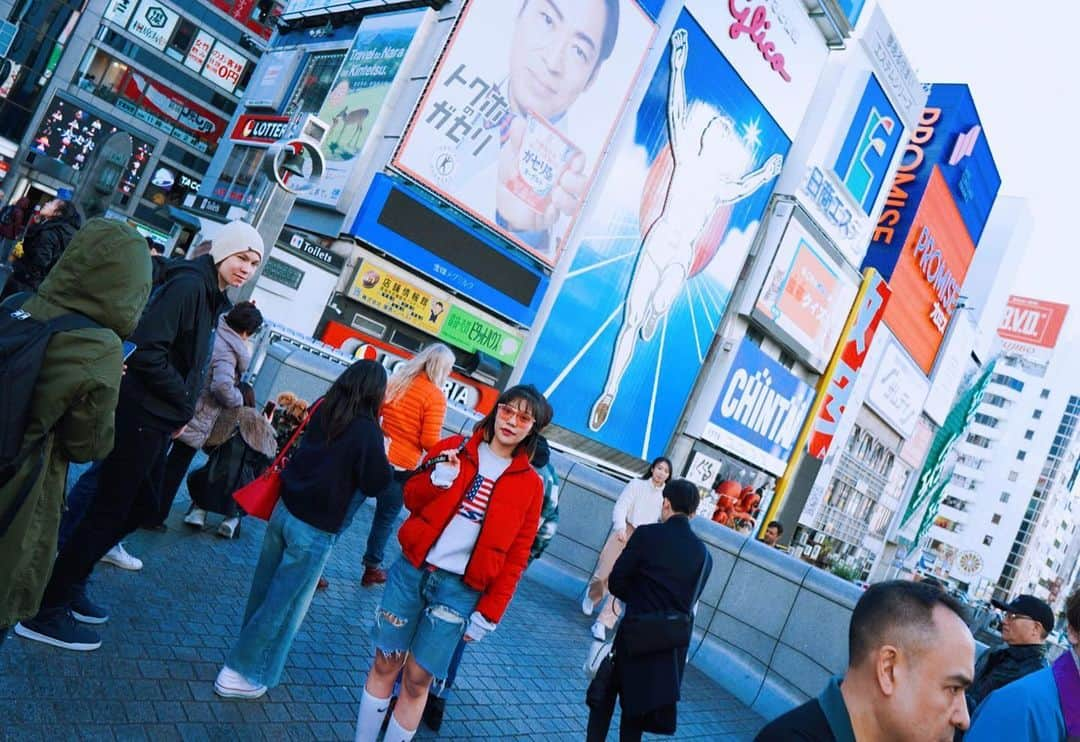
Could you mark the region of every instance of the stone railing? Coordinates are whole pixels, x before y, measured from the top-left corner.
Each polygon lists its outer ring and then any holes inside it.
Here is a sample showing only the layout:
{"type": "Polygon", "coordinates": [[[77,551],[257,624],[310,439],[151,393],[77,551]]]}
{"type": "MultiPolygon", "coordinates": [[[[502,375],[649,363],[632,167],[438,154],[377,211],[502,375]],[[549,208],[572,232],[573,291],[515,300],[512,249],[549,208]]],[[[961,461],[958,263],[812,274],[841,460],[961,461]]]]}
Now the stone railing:
{"type": "MultiPolygon", "coordinates": [[[[695,518],[692,525],[712,553],[713,568],[699,605],[689,661],[759,714],[769,719],[820,693],[830,675],[842,673],[847,663],[847,633],[851,612],[862,591],[858,587],[751,538],[704,519],[695,518]]],[[[552,456],[561,480],[558,532],[542,558],[531,566],[528,575],[575,601],[579,600],[611,526],[611,509],[624,483],[574,459],[556,453],[552,456]]],[[[582,617],[582,656],[589,643],[588,620],[582,617]]]]}

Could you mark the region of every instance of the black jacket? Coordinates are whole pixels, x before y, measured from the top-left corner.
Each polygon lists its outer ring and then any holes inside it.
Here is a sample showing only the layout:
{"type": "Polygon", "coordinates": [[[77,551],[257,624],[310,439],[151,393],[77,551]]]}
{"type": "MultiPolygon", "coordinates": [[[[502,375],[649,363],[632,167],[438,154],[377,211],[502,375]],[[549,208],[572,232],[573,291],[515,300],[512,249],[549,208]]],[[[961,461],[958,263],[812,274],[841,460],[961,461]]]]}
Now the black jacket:
{"type": "Polygon", "coordinates": [[[351,502],[358,491],[366,496],[375,496],[390,484],[391,469],[386,456],[383,433],[374,418],[364,415],[356,417],[343,434],[328,442],[326,438],[325,423],[328,417],[324,404],[314,414],[296,447],[289,455],[289,460],[282,474],[282,500],[292,515],[319,530],[335,534],[341,531],[351,502]]]}
{"type": "MultiPolygon", "coordinates": [[[[625,603],[624,618],[644,613],[677,611],[689,614],[693,607],[699,576],[706,559],[706,547],[691,529],[689,519],[683,516],[673,516],[663,523],[645,525],[636,529],[613,567],[608,582],[610,592],[625,603]]],[[[620,650],[622,636],[617,632],[615,642],[617,684],[623,713],[633,716],[651,716],[649,731],[662,731],[663,726],[675,730],[675,705],[680,697],[680,689],[688,648],[630,658],[620,650]]]]}
{"type": "Polygon", "coordinates": [[[13,263],[12,286],[7,293],[16,293],[22,291],[36,291],[42,281],[58,260],[72,238],[81,225],[81,220],[76,213],[68,218],[58,217],[33,224],[27,229],[23,241],[23,256],[13,263]]]}
{"type": "Polygon", "coordinates": [[[130,340],[138,347],[126,362],[127,368],[121,387],[121,394],[138,401],[148,418],[148,423],[157,429],[175,431],[188,422],[193,415],[211,348],[211,336],[220,315],[231,305],[218,286],[217,272],[210,256],[206,255],[191,261],[173,261],[168,264],[162,284],[154,292],[130,340]]]}
{"type": "Polygon", "coordinates": [[[754,739],[754,742],[787,742],[791,740],[818,742],[834,742],[836,739],[818,700],[814,698],[777,718],[762,729],[754,739]]]}
{"type": "Polygon", "coordinates": [[[1006,646],[985,652],[976,664],[974,680],[966,695],[969,713],[973,712],[980,702],[995,690],[1033,672],[1040,670],[1048,666],[1045,654],[1045,644],[1006,646]]]}

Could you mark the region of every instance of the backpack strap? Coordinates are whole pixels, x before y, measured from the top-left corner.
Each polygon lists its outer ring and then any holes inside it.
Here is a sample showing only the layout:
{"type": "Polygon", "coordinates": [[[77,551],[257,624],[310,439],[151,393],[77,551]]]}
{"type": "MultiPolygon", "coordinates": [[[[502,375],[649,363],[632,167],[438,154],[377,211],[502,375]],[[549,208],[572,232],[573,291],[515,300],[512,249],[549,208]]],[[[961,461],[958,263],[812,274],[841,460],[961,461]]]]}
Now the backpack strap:
{"type": "MultiPolygon", "coordinates": [[[[2,473],[5,481],[10,480],[31,456],[36,455],[36,460],[34,464],[11,504],[0,518],[0,538],[7,532],[40,476],[45,463],[45,444],[52,431],[47,431],[26,445],[2,473]]],[[[80,313],[72,312],[45,321],[50,337],[58,333],[93,327],[101,327],[99,323],[80,313]]],[[[31,294],[24,294],[10,307],[17,311],[31,294]]]]}

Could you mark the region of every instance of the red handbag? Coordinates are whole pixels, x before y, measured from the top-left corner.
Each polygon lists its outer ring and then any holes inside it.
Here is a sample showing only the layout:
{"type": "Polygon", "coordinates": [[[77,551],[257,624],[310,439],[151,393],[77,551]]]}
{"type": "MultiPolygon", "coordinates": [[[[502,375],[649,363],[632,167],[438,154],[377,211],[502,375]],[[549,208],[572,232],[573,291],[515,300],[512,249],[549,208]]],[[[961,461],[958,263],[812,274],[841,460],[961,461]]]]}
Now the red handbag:
{"type": "Polygon", "coordinates": [[[287,461],[287,454],[308,424],[322,402],[320,398],[310,409],[285,446],[278,454],[270,466],[259,476],[251,482],[233,493],[232,497],[243,510],[249,515],[268,521],[281,495],[281,473],[287,461]]]}

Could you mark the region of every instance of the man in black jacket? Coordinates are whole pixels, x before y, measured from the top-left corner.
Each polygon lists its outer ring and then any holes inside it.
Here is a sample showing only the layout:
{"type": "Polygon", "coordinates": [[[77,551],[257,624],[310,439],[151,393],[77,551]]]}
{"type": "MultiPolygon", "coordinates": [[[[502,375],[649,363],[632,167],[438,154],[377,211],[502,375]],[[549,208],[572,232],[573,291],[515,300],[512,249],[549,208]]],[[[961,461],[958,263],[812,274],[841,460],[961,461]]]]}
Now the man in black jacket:
{"type": "MultiPolygon", "coordinates": [[[[168,441],[181,433],[193,414],[210,351],[212,331],[219,316],[231,306],[223,291],[241,286],[253,275],[263,253],[263,241],[255,229],[244,222],[231,222],[218,231],[208,254],[191,261],[169,261],[162,284],[153,295],[130,339],[138,347],[126,362],[127,369],[120,388],[114,450],[101,464],[97,495],[59,553],[37,616],[16,626],[17,635],[68,649],[85,649],[86,642],[69,642],[70,622],[63,620],[77,589],[103,555],[159,508],[158,497],[168,441]]],[[[83,623],[100,624],[108,621],[108,614],[81,595],[79,612],[72,615],[83,623]]]]}
{"type": "Polygon", "coordinates": [[[679,699],[688,646],[631,657],[625,650],[626,632],[637,617],[647,614],[678,612],[691,615],[699,595],[696,589],[706,581],[712,566],[705,545],[693,532],[689,522],[700,502],[697,487],[685,479],[668,481],[664,489],[660,523],[645,525],[636,529],[613,567],[608,582],[610,592],[625,604],[624,616],[614,640],[615,668],[611,694],[600,703],[591,705],[587,734],[589,742],[605,740],[618,695],[621,702],[620,740],[639,740],[644,731],[674,735],[676,728],[676,704],[679,699]]]}
{"type": "Polygon", "coordinates": [[[4,290],[5,296],[21,292],[35,292],[45,277],[59,259],[76,232],[83,222],[74,203],[57,198],[49,201],[39,211],[38,220],[26,228],[23,238],[23,256],[12,264],[13,273],[4,290]]]}
{"type": "Polygon", "coordinates": [[[1054,612],[1048,604],[1032,595],[1020,595],[1009,604],[993,601],[994,606],[1005,612],[1002,621],[1001,635],[1006,646],[984,652],[976,665],[974,682],[966,694],[969,713],[973,713],[978,704],[992,692],[1028,674],[1049,666],[1045,656],[1045,641],[1055,622],[1054,612]]]}
{"type": "Polygon", "coordinates": [[[950,742],[956,730],[966,730],[970,724],[963,693],[973,680],[974,640],[964,621],[962,606],[938,587],[900,580],[873,584],[862,595],[852,613],[849,630],[849,664],[844,677],[831,679],[819,696],[770,722],[757,736],[754,742],[787,742],[791,740],[831,742],[950,742]]]}

